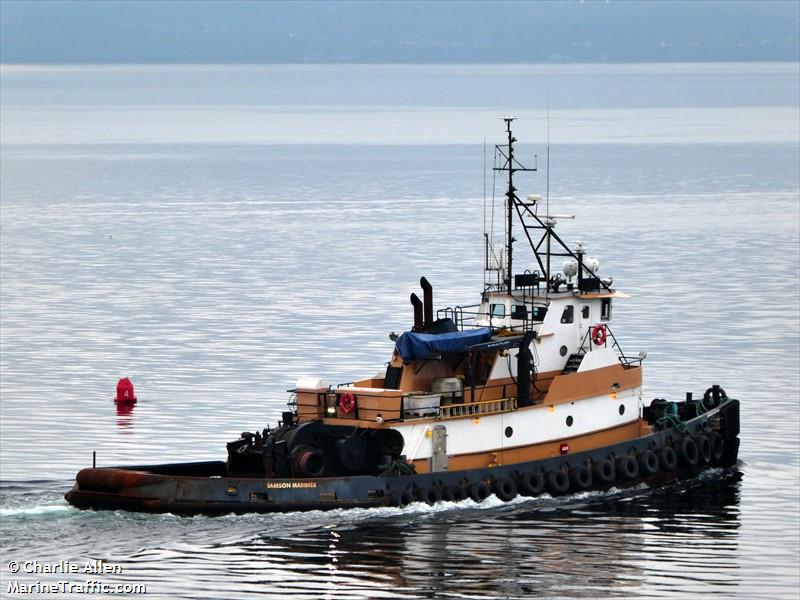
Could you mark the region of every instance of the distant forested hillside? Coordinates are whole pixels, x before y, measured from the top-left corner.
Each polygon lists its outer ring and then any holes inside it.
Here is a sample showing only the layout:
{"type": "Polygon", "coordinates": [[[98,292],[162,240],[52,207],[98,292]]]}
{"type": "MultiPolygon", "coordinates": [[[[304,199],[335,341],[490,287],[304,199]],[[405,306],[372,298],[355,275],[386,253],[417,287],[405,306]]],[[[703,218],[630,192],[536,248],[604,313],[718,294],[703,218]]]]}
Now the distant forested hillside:
{"type": "Polygon", "coordinates": [[[7,63],[33,62],[80,63],[172,63],[383,62],[444,63],[455,62],[627,62],[684,61],[800,61],[800,1],[686,1],[418,2],[309,1],[305,2],[177,1],[34,1],[0,0],[0,61],[7,63]]]}

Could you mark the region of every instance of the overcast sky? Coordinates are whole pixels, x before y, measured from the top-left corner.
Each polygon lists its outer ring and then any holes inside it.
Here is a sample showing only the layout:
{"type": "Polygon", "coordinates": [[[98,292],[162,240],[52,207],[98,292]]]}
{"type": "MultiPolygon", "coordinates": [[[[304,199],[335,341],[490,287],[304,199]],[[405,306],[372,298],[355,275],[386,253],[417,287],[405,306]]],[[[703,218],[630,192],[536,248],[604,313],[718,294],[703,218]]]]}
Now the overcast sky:
{"type": "Polygon", "coordinates": [[[4,63],[216,63],[381,62],[444,63],[455,62],[595,62],[730,61],[800,61],[800,4],[797,0],[743,1],[657,1],[453,2],[318,2],[184,1],[0,0],[0,61],[4,63]]]}

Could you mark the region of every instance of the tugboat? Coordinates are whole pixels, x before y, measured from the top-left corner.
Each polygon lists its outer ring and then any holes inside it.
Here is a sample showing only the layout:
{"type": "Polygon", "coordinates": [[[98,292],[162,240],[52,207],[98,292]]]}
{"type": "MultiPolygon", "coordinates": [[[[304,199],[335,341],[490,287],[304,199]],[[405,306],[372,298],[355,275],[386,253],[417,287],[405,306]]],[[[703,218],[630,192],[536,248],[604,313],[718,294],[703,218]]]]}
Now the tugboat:
{"type": "Polygon", "coordinates": [[[511,117],[504,117],[507,143],[497,146],[494,170],[506,178],[504,247],[497,253],[490,235],[485,234],[485,286],[477,304],[434,309],[432,285],[421,277],[422,299],[412,293],[413,324],[409,331],[391,337],[396,344],[384,374],[332,387],[322,378],[300,378],[279,425],[228,442],[226,461],[82,469],[65,499],[76,508],[211,514],[390,506],[404,507],[414,502],[483,501],[492,494],[501,500],[544,494],[555,496],[645,484],[655,486],[694,476],[706,468],[734,466],[738,458],[739,403],[716,384],[677,403],[658,398],[644,405],[642,385],[643,354],[625,355],[612,330],[613,305],[628,296],[614,289],[612,279],[598,277],[599,262],[580,241],[570,248],[554,231],[558,220],[572,217],[552,214],[541,196],[518,197],[514,174],[528,170],[516,159],[511,117]],[[514,272],[515,222],[530,246],[534,261],[523,272],[514,272]]]}

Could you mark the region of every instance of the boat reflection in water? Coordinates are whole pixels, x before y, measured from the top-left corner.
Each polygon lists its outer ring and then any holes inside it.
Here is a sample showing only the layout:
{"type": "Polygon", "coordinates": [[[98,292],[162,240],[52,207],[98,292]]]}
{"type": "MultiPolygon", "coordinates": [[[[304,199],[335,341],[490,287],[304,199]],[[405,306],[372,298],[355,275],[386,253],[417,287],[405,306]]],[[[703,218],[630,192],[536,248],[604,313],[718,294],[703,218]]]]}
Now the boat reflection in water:
{"type": "Polygon", "coordinates": [[[686,593],[734,593],[738,584],[739,489],[741,473],[716,471],[693,481],[661,489],[612,494],[589,494],[582,498],[529,500],[485,508],[463,503],[464,508],[424,508],[424,512],[383,517],[348,524],[342,511],[329,526],[282,539],[263,534],[244,547],[245,553],[230,557],[238,564],[229,566],[241,577],[252,577],[250,589],[257,595],[292,594],[311,597],[406,597],[459,595],[464,597],[587,596],[615,594],[660,595],[668,591],[686,593]]]}

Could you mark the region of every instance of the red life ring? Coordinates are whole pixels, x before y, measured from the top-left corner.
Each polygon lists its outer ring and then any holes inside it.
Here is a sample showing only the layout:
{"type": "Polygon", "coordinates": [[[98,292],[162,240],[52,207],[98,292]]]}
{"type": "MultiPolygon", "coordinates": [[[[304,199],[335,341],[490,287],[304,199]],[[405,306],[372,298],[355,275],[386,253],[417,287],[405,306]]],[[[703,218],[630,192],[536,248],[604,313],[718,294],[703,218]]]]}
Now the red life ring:
{"type": "Polygon", "coordinates": [[[605,344],[607,339],[607,330],[604,324],[597,324],[592,328],[591,333],[591,339],[596,345],[600,346],[605,344]]]}
{"type": "Polygon", "coordinates": [[[356,404],[356,400],[354,394],[347,392],[340,397],[339,402],[339,406],[345,414],[350,414],[354,411],[356,404]]]}

